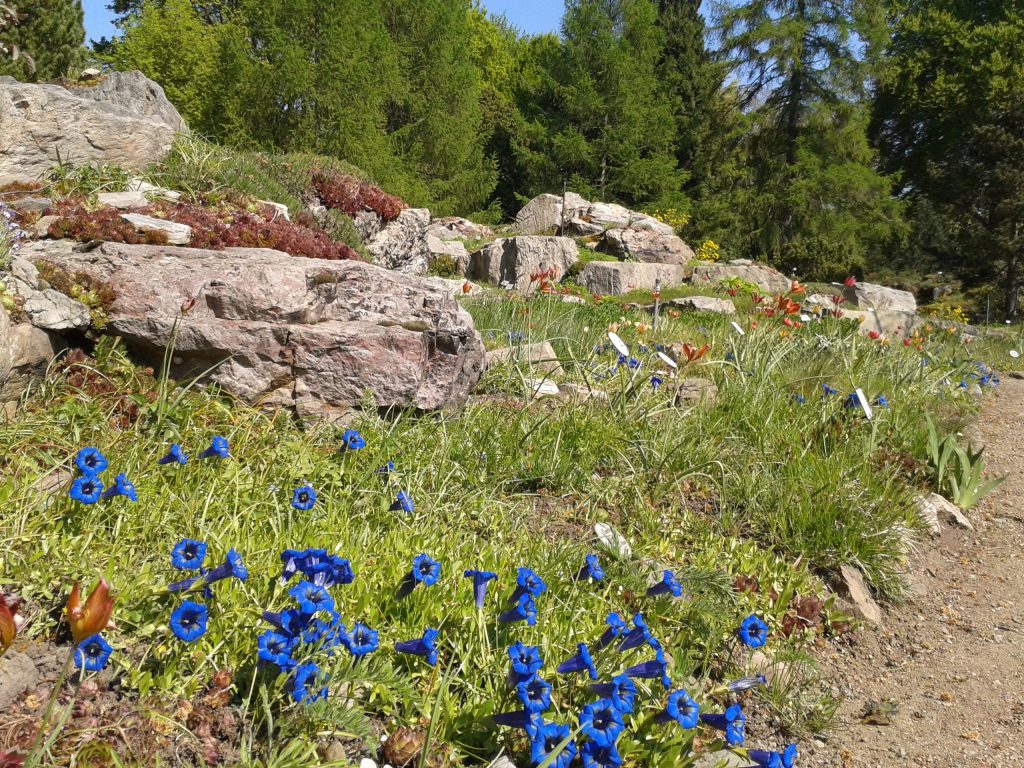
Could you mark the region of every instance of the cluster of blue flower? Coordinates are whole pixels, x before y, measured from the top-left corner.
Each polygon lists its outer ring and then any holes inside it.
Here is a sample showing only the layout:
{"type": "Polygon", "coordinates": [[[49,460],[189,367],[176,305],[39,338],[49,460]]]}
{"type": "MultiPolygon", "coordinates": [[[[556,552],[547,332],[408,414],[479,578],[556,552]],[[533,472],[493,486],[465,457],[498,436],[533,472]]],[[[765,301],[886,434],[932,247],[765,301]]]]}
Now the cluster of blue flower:
{"type": "Polygon", "coordinates": [[[80,475],[72,483],[69,494],[72,499],[88,505],[94,504],[101,500],[107,501],[122,495],[131,502],[137,502],[137,495],[133,485],[124,473],[118,474],[112,486],[105,488],[100,476],[108,467],[108,460],[96,448],[82,448],[75,457],[74,463],[80,475]]]}
{"type": "MultiPolygon", "coordinates": [[[[173,568],[186,571],[198,571],[197,575],[169,584],[168,591],[172,593],[184,593],[199,592],[206,600],[213,597],[212,585],[227,578],[234,578],[244,582],[248,576],[248,571],[243,564],[240,555],[233,549],[228,550],[223,563],[209,570],[202,568],[207,552],[207,543],[192,539],[183,539],[172,549],[171,558],[173,568]]],[[[208,610],[206,605],[187,598],[171,613],[170,626],[173,634],[183,642],[190,643],[202,637],[207,632],[208,610]]]]}

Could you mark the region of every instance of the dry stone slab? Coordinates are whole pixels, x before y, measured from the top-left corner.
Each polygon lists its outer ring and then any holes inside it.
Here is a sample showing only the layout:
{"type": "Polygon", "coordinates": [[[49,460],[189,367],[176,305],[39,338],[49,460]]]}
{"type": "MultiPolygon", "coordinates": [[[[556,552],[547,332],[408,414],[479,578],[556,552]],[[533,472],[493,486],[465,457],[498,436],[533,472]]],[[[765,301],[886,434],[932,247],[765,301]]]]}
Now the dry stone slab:
{"type": "Polygon", "coordinates": [[[509,238],[501,238],[477,251],[471,255],[467,276],[472,279],[513,288],[523,292],[532,286],[531,276],[541,272],[553,271],[552,282],[558,282],[579,259],[577,246],[573,240],[565,237],[518,236],[509,238]]]}
{"type": "Polygon", "coordinates": [[[843,294],[847,301],[863,309],[885,310],[912,313],[917,313],[917,300],[911,292],[868,283],[858,283],[853,286],[845,287],[843,294]]]}
{"type": "Polygon", "coordinates": [[[338,418],[371,395],[377,406],[428,410],[461,407],[484,370],[485,350],[468,313],[460,307],[441,281],[411,277],[358,261],[330,261],[296,257],[268,249],[229,248],[222,251],[105,242],[86,253],[60,247],[60,241],[43,241],[31,244],[59,266],[117,287],[105,332],[122,338],[130,351],[150,363],[162,359],[184,302],[196,302],[181,322],[175,350],[174,376],[185,379],[198,375],[244,401],[295,411],[299,416],[338,418]]]}
{"type": "Polygon", "coordinates": [[[855,609],[862,618],[874,625],[880,625],[882,621],[882,613],[881,609],[874,599],[865,583],[861,572],[852,566],[844,564],[839,568],[847,594],[852,602],[855,609]]]}
{"type": "Polygon", "coordinates": [[[891,339],[898,340],[910,338],[915,330],[929,322],[929,321],[913,313],[891,310],[864,311],[843,309],[841,313],[842,318],[854,320],[859,324],[858,330],[861,335],[868,335],[874,332],[891,339]]]}
{"type": "Polygon", "coordinates": [[[677,264],[653,264],[634,262],[606,262],[594,261],[586,264],[579,279],[591,294],[600,296],[609,295],[623,295],[634,290],[653,290],[660,279],[662,289],[682,284],[686,275],[687,268],[677,264]]]}
{"type": "Polygon", "coordinates": [[[136,227],[139,232],[151,231],[162,232],[167,236],[167,243],[171,245],[186,245],[192,241],[192,229],[187,225],[145,215],[129,213],[120,215],[122,219],[136,227]]]}
{"type": "Polygon", "coordinates": [[[113,192],[97,193],[97,201],[100,205],[122,209],[140,208],[148,206],[150,202],[144,193],[138,190],[133,191],[113,192]]]}
{"type": "Polygon", "coordinates": [[[693,296],[669,300],[665,305],[684,312],[701,312],[730,315],[734,315],[736,311],[734,303],[728,299],[704,296],[693,296]]]}
{"type": "Polygon", "coordinates": [[[550,343],[546,341],[541,343],[521,345],[496,349],[488,351],[486,356],[487,366],[491,367],[509,361],[524,361],[537,370],[550,375],[556,375],[562,373],[562,367],[555,351],[550,343]]]}
{"type": "Polygon", "coordinates": [[[964,529],[971,531],[976,530],[970,521],[963,513],[960,508],[942,496],[936,493],[933,493],[928,496],[926,501],[934,507],[938,516],[943,517],[948,521],[964,529]]]}
{"type": "Polygon", "coordinates": [[[685,265],[695,258],[695,254],[681,238],[674,234],[663,234],[649,230],[627,229],[613,229],[605,233],[602,248],[606,252],[621,259],[630,259],[647,263],[685,265]]]}
{"type": "Polygon", "coordinates": [[[675,407],[690,407],[700,405],[708,406],[712,405],[717,401],[718,389],[714,382],[707,378],[693,377],[680,380],[677,386],[674,401],[675,407]]]}
{"type": "Polygon", "coordinates": [[[694,267],[692,282],[696,285],[708,285],[713,286],[722,281],[733,278],[738,278],[757,286],[760,291],[766,294],[778,294],[788,292],[791,286],[791,280],[784,275],[771,267],[752,263],[746,264],[728,263],[730,264],[701,264],[694,267]]]}

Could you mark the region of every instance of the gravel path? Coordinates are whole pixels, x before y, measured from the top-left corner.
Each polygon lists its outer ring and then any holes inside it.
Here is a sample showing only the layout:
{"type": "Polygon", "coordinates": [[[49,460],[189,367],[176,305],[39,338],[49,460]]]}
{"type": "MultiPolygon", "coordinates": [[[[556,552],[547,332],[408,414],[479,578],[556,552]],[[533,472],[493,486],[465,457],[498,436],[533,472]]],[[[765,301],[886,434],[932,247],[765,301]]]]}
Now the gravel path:
{"type": "Polygon", "coordinates": [[[825,742],[808,745],[800,764],[806,768],[878,768],[927,766],[931,768],[1024,768],[1024,381],[1008,379],[988,398],[971,438],[986,446],[987,472],[1010,475],[1003,485],[969,514],[977,532],[945,527],[940,537],[921,546],[909,578],[912,593],[904,604],[886,609],[881,629],[861,632],[850,639],[828,647],[821,664],[844,700],[837,726],[825,742]],[[896,705],[887,725],[866,724],[861,716],[869,702],[887,702],[896,705]]]}

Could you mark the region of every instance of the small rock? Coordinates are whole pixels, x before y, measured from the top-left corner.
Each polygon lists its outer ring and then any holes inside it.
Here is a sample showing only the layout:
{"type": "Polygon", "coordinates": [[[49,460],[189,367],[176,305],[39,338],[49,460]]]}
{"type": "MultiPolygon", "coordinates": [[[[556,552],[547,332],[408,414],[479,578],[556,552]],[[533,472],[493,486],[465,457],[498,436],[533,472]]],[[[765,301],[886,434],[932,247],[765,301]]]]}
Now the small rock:
{"type": "Polygon", "coordinates": [[[487,768],[518,768],[506,755],[501,755],[490,763],[487,768]]]}
{"type": "Polygon", "coordinates": [[[881,609],[873,598],[864,581],[861,572],[851,566],[844,564],[839,568],[849,597],[858,613],[867,621],[877,626],[881,624],[882,618],[881,609]]]}
{"type": "Polygon", "coordinates": [[[632,554],[631,546],[624,536],[606,523],[595,523],[594,530],[598,542],[604,549],[619,558],[624,560],[631,558],[632,554]]]}
{"type": "Polygon", "coordinates": [[[923,497],[919,496],[915,498],[915,503],[918,515],[928,528],[930,533],[935,536],[941,533],[942,527],[939,520],[937,507],[932,503],[923,497]]]}
{"type": "Polygon", "coordinates": [[[46,330],[58,331],[67,330],[82,330],[89,327],[91,320],[89,309],[83,304],[53,289],[32,292],[24,301],[23,310],[30,320],[33,326],[46,330]]]}
{"type": "Polygon", "coordinates": [[[15,702],[22,693],[36,686],[39,682],[39,672],[34,663],[27,655],[13,650],[0,657],[0,710],[8,710],[15,702]]]}
{"type": "Polygon", "coordinates": [[[727,750],[719,750],[711,752],[705,753],[693,764],[693,768],[746,768],[751,764],[750,760],[743,758],[736,754],[727,750]]]}
{"type": "Polygon", "coordinates": [[[122,214],[121,218],[134,226],[140,231],[161,231],[167,234],[167,243],[171,245],[186,245],[190,243],[192,238],[192,228],[186,225],[139,214],[122,214]]]}
{"type": "Polygon", "coordinates": [[[535,379],[527,381],[533,392],[535,398],[550,396],[557,396],[561,393],[558,385],[547,379],[535,379]]]}
{"type": "Polygon", "coordinates": [[[556,353],[550,343],[545,341],[540,343],[502,348],[488,351],[486,356],[488,368],[489,367],[511,360],[516,361],[525,361],[543,373],[554,375],[562,373],[562,368],[556,353]]]}
{"type": "Polygon", "coordinates": [[[564,294],[561,299],[563,303],[581,305],[586,305],[587,301],[581,297],[570,294],[564,294]]]}
{"type": "Polygon", "coordinates": [[[21,213],[42,212],[52,208],[52,199],[43,197],[26,197],[6,204],[8,207],[21,213]]]}
{"type": "Polygon", "coordinates": [[[736,311],[735,305],[728,299],[704,296],[693,296],[671,300],[666,304],[681,311],[702,312],[730,315],[734,315],[736,311]]]}
{"type": "Polygon", "coordinates": [[[132,179],[126,186],[126,191],[136,192],[140,192],[148,198],[161,198],[170,201],[177,201],[181,196],[180,192],[172,190],[152,184],[140,179],[132,179]]]}
{"type": "Polygon", "coordinates": [[[369,758],[363,758],[360,762],[359,768],[377,768],[375,761],[369,758]]]}
{"type": "Polygon", "coordinates": [[[40,218],[31,228],[37,238],[47,237],[49,228],[52,224],[60,220],[61,217],[56,215],[45,215],[40,218]]]}
{"type": "Polygon", "coordinates": [[[610,399],[608,393],[602,390],[597,389],[593,389],[585,385],[573,383],[563,383],[560,387],[560,395],[566,400],[577,404],[593,400],[597,400],[606,402],[610,399]]]}
{"type": "Polygon", "coordinates": [[[685,407],[702,404],[711,405],[717,400],[718,389],[714,382],[705,378],[688,378],[680,381],[677,387],[674,403],[676,407],[685,407]]]}
{"type": "Polygon", "coordinates": [[[274,218],[283,218],[287,221],[290,221],[290,217],[288,207],[284,204],[272,201],[262,200],[258,200],[257,203],[261,205],[273,208],[275,212],[274,218]]]}
{"type": "Polygon", "coordinates": [[[975,530],[974,526],[958,507],[939,494],[933,493],[927,498],[927,502],[935,508],[938,515],[942,515],[960,527],[971,531],[975,530]]]}
{"type": "Polygon", "coordinates": [[[123,210],[128,209],[145,207],[149,205],[149,201],[145,195],[140,191],[125,191],[123,192],[103,192],[97,194],[97,202],[101,205],[112,207],[123,210]]]}
{"type": "Polygon", "coordinates": [[[78,80],[82,82],[87,82],[99,79],[102,75],[101,69],[93,68],[86,68],[78,75],[78,80]]]}

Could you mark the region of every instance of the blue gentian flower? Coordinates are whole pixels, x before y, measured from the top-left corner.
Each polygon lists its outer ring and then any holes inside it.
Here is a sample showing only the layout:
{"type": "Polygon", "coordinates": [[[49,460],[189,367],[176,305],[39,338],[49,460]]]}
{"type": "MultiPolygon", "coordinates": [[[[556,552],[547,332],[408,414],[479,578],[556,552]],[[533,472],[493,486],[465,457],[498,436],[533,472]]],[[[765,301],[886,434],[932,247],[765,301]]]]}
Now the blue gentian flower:
{"type": "Polygon", "coordinates": [[[622,758],[615,746],[603,747],[591,741],[584,744],[580,751],[580,755],[582,759],[583,768],[619,768],[622,764],[622,758]]]}
{"type": "Polygon", "coordinates": [[[414,557],[412,570],[409,575],[414,582],[422,583],[426,587],[432,586],[437,583],[440,577],[441,567],[440,563],[434,560],[428,554],[422,553],[414,557]]]}
{"type": "Polygon", "coordinates": [[[415,508],[414,504],[408,493],[404,490],[400,490],[397,495],[395,500],[388,509],[391,511],[402,511],[408,514],[414,513],[415,508]]]}
{"type": "Polygon", "coordinates": [[[94,477],[99,475],[108,467],[108,460],[96,448],[82,448],[75,456],[74,463],[81,475],[89,477],[94,477]]]}
{"type": "Polygon", "coordinates": [[[297,601],[300,610],[307,615],[312,615],[320,611],[330,612],[334,610],[334,602],[332,598],[324,588],[303,580],[289,591],[289,595],[297,601]]]}
{"type": "Polygon", "coordinates": [[[297,638],[308,627],[312,620],[312,615],[303,613],[300,609],[288,609],[281,612],[264,611],[262,615],[263,619],[277,628],[279,633],[292,638],[297,638]]]}
{"type": "Polygon", "coordinates": [[[186,643],[190,643],[203,636],[207,630],[207,619],[208,615],[206,606],[194,602],[187,599],[172,612],[170,620],[170,627],[174,635],[180,640],[186,643]]]}
{"type": "Polygon", "coordinates": [[[508,599],[509,604],[516,603],[522,596],[527,595],[533,598],[538,597],[546,591],[547,587],[543,580],[533,571],[528,568],[519,568],[517,575],[517,588],[508,599]]]}
{"type": "Polygon", "coordinates": [[[613,747],[624,729],[622,713],[613,706],[610,701],[602,699],[585,707],[580,715],[579,724],[582,731],[592,742],[602,747],[613,747]]]}
{"type": "Polygon", "coordinates": [[[671,680],[667,672],[667,662],[662,650],[656,650],[655,659],[631,666],[624,671],[625,675],[633,678],[652,679],[659,678],[666,689],[671,687],[671,680]]]}
{"type": "Polygon", "coordinates": [[[346,626],[340,621],[340,617],[336,612],[330,611],[330,622],[319,619],[313,620],[303,631],[301,637],[303,643],[309,646],[318,646],[329,651],[335,647],[344,644],[347,637],[346,626]]]}
{"type": "Polygon", "coordinates": [[[767,678],[760,674],[755,676],[741,678],[730,683],[726,686],[729,691],[736,694],[762,686],[767,685],[767,678]]]}
{"type": "Polygon", "coordinates": [[[167,455],[158,460],[158,465],[164,465],[176,463],[180,465],[187,465],[187,457],[179,444],[175,443],[171,445],[171,446],[167,455]]]}
{"type": "Polygon", "coordinates": [[[600,565],[597,554],[588,554],[585,558],[585,563],[577,575],[577,580],[591,579],[598,582],[602,581],[606,575],[600,565]]]}
{"type": "Polygon", "coordinates": [[[532,734],[543,725],[543,719],[541,714],[537,713],[531,713],[525,710],[512,712],[498,713],[491,716],[492,721],[497,725],[527,730],[528,734],[532,734]]]}
{"type": "Polygon", "coordinates": [[[572,657],[562,662],[557,669],[557,674],[569,674],[579,672],[586,670],[592,680],[597,680],[599,676],[597,670],[587,646],[584,642],[577,645],[577,653],[572,657]]]}
{"type": "Polygon", "coordinates": [[[660,377],[655,375],[651,377],[650,382],[653,390],[656,392],[663,383],[663,379],[660,377]]]}
{"type": "Polygon", "coordinates": [[[308,511],[312,509],[315,504],[317,499],[317,495],[314,489],[310,485],[305,485],[294,489],[291,506],[298,511],[308,511]]]}
{"type": "Polygon", "coordinates": [[[300,571],[305,556],[305,552],[290,549],[286,549],[281,553],[280,558],[283,564],[283,568],[279,583],[283,584],[287,583],[294,575],[300,571]]]}
{"type": "Polygon", "coordinates": [[[475,605],[479,611],[483,609],[488,582],[497,578],[497,574],[493,572],[473,569],[464,571],[464,578],[473,578],[473,593],[475,605]]]}
{"type": "Polygon", "coordinates": [[[172,567],[182,570],[197,570],[201,568],[206,555],[207,547],[206,543],[196,540],[186,538],[178,542],[171,551],[172,567]]]}
{"type": "Polygon", "coordinates": [[[608,627],[599,639],[594,645],[595,650],[601,650],[608,646],[617,638],[623,635],[628,629],[627,623],[616,613],[612,612],[608,616],[606,620],[608,627]]]}
{"type": "Polygon", "coordinates": [[[683,591],[682,586],[674,574],[669,570],[664,570],[662,576],[662,580],[648,589],[646,595],[654,597],[659,596],[670,595],[676,598],[681,597],[683,591]]]}
{"type": "Polygon", "coordinates": [[[210,447],[202,454],[202,458],[218,458],[223,459],[229,457],[229,448],[228,441],[224,438],[220,436],[212,438],[210,447]]]}
{"type": "Polygon", "coordinates": [[[821,386],[823,392],[823,396],[826,397],[836,396],[840,393],[838,391],[827,384],[822,383],[821,386]]]}
{"type": "Polygon", "coordinates": [[[366,442],[357,430],[349,429],[344,432],[342,436],[343,450],[349,450],[356,451],[365,448],[366,442]]]}
{"type": "Polygon", "coordinates": [[[410,654],[420,656],[426,658],[428,664],[432,667],[436,665],[438,658],[438,651],[436,647],[436,643],[438,632],[436,629],[428,628],[420,639],[409,641],[397,642],[395,646],[396,652],[410,654]]]}
{"type": "Polygon", "coordinates": [[[655,717],[656,721],[664,723],[675,721],[685,730],[696,728],[699,721],[700,706],[683,689],[669,694],[665,709],[655,717]]]}
{"type": "Polygon", "coordinates": [[[616,675],[609,683],[596,683],[590,685],[590,690],[610,702],[615,708],[624,713],[631,713],[633,710],[636,691],[636,687],[632,680],[625,675],[616,675]]]}
{"type": "Polygon", "coordinates": [[[537,621],[537,609],[533,598],[528,594],[523,594],[517,601],[514,606],[507,611],[500,615],[498,619],[499,623],[513,623],[525,620],[529,626],[535,626],[537,621]]]}
{"type": "Polygon", "coordinates": [[[113,648],[98,634],[87,638],[77,645],[74,654],[74,664],[80,670],[92,672],[97,672],[102,670],[106,667],[113,648]]]}
{"type": "Polygon", "coordinates": [[[260,635],[258,642],[258,657],[261,661],[273,664],[283,669],[290,668],[294,663],[291,654],[296,642],[295,638],[269,630],[260,635]]]}
{"type": "Polygon", "coordinates": [[[534,675],[519,682],[516,686],[516,695],[526,712],[533,714],[542,713],[551,707],[551,686],[538,676],[534,675]]]}
{"type": "Polygon", "coordinates": [[[627,363],[628,367],[634,370],[638,369],[641,365],[640,361],[634,357],[630,357],[627,363]]]}
{"type": "Polygon", "coordinates": [[[529,678],[539,671],[544,664],[538,646],[527,646],[518,641],[506,650],[512,663],[512,672],[519,678],[529,678]]]}
{"type": "Polygon", "coordinates": [[[627,359],[625,355],[619,354],[617,358],[617,365],[622,366],[627,364],[627,359]]]}
{"type": "Polygon", "coordinates": [[[248,571],[244,566],[240,556],[234,549],[230,549],[226,555],[224,563],[199,576],[174,583],[168,586],[168,590],[173,593],[190,590],[200,579],[208,586],[227,578],[233,577],[244,582],[248,576],[248,571]]]}
{"type": "Polygon", "coordinates": [[[390,475],[396,471],[395,464],[391,461],[387,461],[386,463],[376,470],[375,469],[375,474],[380,475],[390,475]]]}
{"type": "Polygon", "coordinates": [[[792,395],[792,398],[795,403],[799,405],[804,405],[806,402],[806,398],[802,395],[798,393],[792,395]]]}
{"type": "MultiPolygon", "coordinates": [[[[555,751],[563,741],[569,737],[571,732],[568,725],[550,724],[545,724],[538,727],[531,736],[531,760],[535,765],[539,765],[545,761],[551,753],[555,751]]],[[[574,741],[569,741],[565,748],[558,754],[555,760],[550,763],[549,768],[568,768],[577,754],[577,748],[574,741]]]]}
{"type": "Polygon", "coordinates": [[[765,768],[793,768],[798,755],[797,746],[793,744],[786,747],[782,753],[759,750],[748,750],[748,757],[758,766],[765,768]]]}
{"type": "Polygon", "coordinates": [[[724,358],[727,361],[731,362],[735,362],[736,358],[735,354],[731,351],[727,352],[724,358]]]}
{"type": "Polygon", "coordinates": [[[844,402],[844,408],[849,409],[857,409],[861,407],[860,399],[855,391],[847,396],[844,402]]]}
{"type": "Polygon", "coordinates": [[[766,645],[769,627],[755,615],[752,615],[743,620],[739,629],[738,634],[742,642],[751,649],[756,649],[766,645]]]}
{"type": "Polygon", "coordinates": [[[324,571],[322,580],[320,573],[313,573],[313,582],[326,588],[337,585],[344,585],[351,584],[354,580],[355,576],[349,561],[333,554],[328,556],[327,561],[324,565],[324,571]]]}
{"type": "Polygon", "coordinates": [[[75,479],[69,492],[70,498],[83,504],[89,505],[97,503],[101,497],[104,487],[101,481],[95,476],[85,476],[75,479]]]}
{"type": "Polygon", "coordinates": [[[347,648],[352,655],[358,657],[362,657],[379,649],[378,632],[361,623],[356,623],[348,637],[347,648]]]}
{"type": "Polygon", "coordinates": [[[890,408],[890,404],[888,400],[884,395],[880,395],[874,402],[874,406],[881,408],[890,408]]]}
{"type": "Polygon", "coordinates": [[[746,718],[738,704],[729,707],[724,714],[700,714],[699,718],[702,723],[708,726],[724,732],[727,744],[733,747],[741,746],[744,740],[744,727],[746,718]]]}
{"type": "Polygon", "coordinates": [[[634,629],[625,634],[619,644],[618,651],[623,652],[636,648],[648,642],[652,636],[644,620],[642,615],[638,613],[633,618],[634,629]]]}
{"type": "Polygon", "coordinates": [[[130,482],[125,474],[121,473],[116,476],[115,480],[115,484],[104,491],[101,497],[105,502],[119,496],[123,496],[129,501],[133,503],[137,502],[138,497],[133,484],[130,482]]]}
{"type": "Polygon", "coordinates": [[[326,684],[327,678],[318,665],[314,663],[305,663],[295,668],[292,674],[292,697],[296,702],[308,704],[327,697],[328,691],[326,684]]]}

